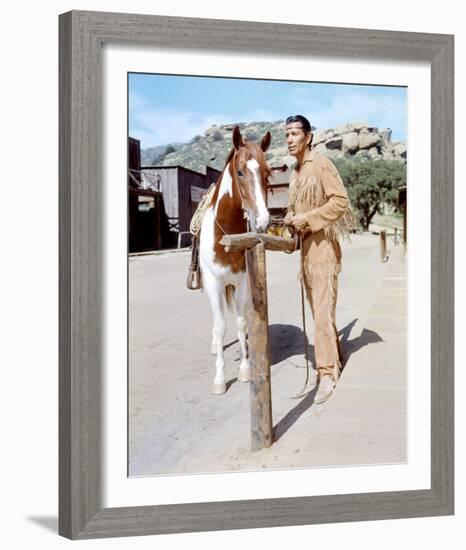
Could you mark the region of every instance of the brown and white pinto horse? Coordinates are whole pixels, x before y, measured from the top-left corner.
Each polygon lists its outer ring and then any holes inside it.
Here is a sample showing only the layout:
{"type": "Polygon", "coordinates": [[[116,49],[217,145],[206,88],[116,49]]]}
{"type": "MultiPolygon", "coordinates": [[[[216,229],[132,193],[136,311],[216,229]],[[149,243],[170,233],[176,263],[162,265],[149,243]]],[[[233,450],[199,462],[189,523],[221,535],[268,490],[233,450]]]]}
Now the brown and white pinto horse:
{"type": "Polygon", "coordinates": [[[216,184],[215,190],[202,222],[200,234],[200,265],[202,273],[203,285],[208,294],[213,314],[213,334],[211,352],[217,356],[215,365],[216,372],[212,388],[212,393],[221,394],[227,390],[224,369],[223,344],[226,328],[223,309],[225,296],[228,305],[234,302],[239,343],[241,348],[241,361],[239,369],[238,379],[245,382],[251,380],[251,369],[248,358],[246,339],[247,326],[246,313],[248,290],[245,256],[244,251],[234,251],[226,252],[220,241],[224,235],[245,233],[249,230],[258,232],[263,231],[269,226],[270,217],[266,206],[267,186],[271,172],[266,162],[264,154],[271,142],[271,135],[268,131],[259,144],[243,141],[239,127],[235,127],[233,133],[233,147],[228,157],[222,174],[216,184]]]}

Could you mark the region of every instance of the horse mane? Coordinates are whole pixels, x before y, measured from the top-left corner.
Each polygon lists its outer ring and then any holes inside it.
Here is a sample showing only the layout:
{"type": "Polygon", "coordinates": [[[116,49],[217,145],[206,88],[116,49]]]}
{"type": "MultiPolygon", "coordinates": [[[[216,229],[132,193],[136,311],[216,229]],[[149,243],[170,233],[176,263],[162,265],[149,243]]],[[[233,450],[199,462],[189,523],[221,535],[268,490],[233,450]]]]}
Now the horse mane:
{"type": "Polygon", "coordinates": [[[234,155],[235,152],[235,148],[233,147],[230,151],[226,160],[224,164],[223,172],[225,170],[228,164],[232,159],[234,155]]]}

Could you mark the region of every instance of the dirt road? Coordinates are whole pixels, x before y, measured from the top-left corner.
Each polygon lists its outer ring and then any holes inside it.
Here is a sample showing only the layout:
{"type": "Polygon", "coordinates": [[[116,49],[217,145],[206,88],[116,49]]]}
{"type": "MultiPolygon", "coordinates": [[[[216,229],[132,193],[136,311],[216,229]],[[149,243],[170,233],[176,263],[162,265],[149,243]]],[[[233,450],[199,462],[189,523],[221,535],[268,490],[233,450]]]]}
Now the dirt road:
{"type": "MultiPolygon", "coordinates": [[[[299,401],[290,398],[304,381],[303,348],[298,279],[299,256],[268,251],[267,259],[272,385],[272,400],[275,441],[272,447],[258,452],[250,451],[249,385],[236,380],[239,358],[239,347],[233,315],[228,311],[225,358],[228,389],[226,394],[219,396],[210,393],[215,357],[209,354],[212,319],[207,294],[187,290],[185,284],[190,257],[188,252],[131,257],[129,263],[129,437],[129,472],[135,476],[175,473],[191,473],[282,468],[404,462],[406,458],[406,374],[405,311],[406,277],[403,250],[388,243],[393,252],[388,263],[380,263],[377,235],[359,235],[343,246],[343,271],[340,277],[337,323],[344,348],[346,367],[333,396],[324,406],[312,404],[315,390],[299,401]]],[[[313,327],[308,308],[308,337],[313,343],[313,327]]]]}

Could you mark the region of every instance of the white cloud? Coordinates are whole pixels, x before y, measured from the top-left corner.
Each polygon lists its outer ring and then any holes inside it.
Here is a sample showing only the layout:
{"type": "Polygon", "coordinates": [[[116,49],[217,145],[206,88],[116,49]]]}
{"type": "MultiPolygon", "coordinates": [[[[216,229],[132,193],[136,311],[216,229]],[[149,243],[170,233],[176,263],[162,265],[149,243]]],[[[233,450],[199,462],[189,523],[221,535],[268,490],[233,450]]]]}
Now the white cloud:
{"type": "Polygon", "coordinates": [[[140,140],[142,149],[166,144],[172,142],[187,142],[198,134],[203,134],[205,130],[215,124],[218,125],[243,122],[278,120],[281,115],[265,110],[259,109],[242,114],[236,118],[216,113],[207,114],[163,108],[159,109],[150,106],[144,98],[135,94],[130,94],[129,102],[130,108],[130,136],[140,140]]]}
{"type": "Polygon", "coordinates": [[[130,110],[130,136],[141,140],[141,146],[143,148],[166,144],[172,142],[184,142],[188,141],[198,134],[202,134],[206,129],[214,124],[222,124],[230,122],[229,118],[219,114],[212,114],[206,115],[193,112],[168,109],[157,109],[145,106],[139,109],[137,105],[131,105],[130,110]]]}
{"type": "Polygon", "coordinates": [[[380,128],[391,128],[400,135],[405,133],[407,103],[404,98],[387,93],[374,95],[363,91],[343,92],[332,95],[330,101],[324,104],[321,98],[316,98],[312,91],[302,88],[298,88],[297,93],[290,96],[290,105],[305,115],[307,114],[312,125],[321,128],[335,127],[353,121],[361,121],[380,128]]]}

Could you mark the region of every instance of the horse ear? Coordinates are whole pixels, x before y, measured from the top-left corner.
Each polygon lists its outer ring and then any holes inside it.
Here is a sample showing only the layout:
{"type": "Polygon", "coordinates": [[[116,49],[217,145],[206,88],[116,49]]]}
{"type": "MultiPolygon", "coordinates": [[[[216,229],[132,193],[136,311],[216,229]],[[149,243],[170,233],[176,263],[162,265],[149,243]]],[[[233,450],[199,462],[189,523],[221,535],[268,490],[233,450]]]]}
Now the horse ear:
{"type": "Polygon", "coordinates": [[[235,126],[234,130],[233,131],[233,142],[235,149],[239,149],[240,147],[244,145],[243,139],[240,131],[239,126],[235,126]]]}
{"type": "Polygon", "coordinates": [[[263,151],[263,152],[267,151],[270,145],[271,141],[271,133],[268,131],[266,135],[263,138],[261,142],[261,147],[263,151]]]}

